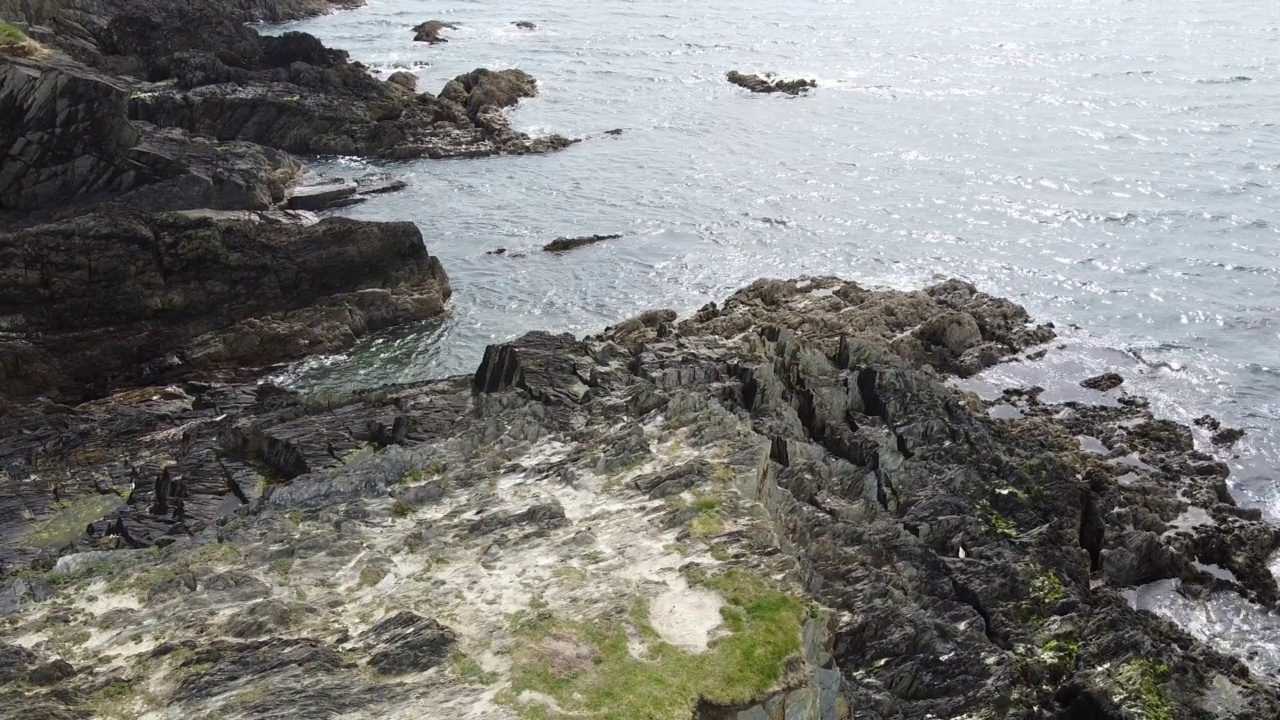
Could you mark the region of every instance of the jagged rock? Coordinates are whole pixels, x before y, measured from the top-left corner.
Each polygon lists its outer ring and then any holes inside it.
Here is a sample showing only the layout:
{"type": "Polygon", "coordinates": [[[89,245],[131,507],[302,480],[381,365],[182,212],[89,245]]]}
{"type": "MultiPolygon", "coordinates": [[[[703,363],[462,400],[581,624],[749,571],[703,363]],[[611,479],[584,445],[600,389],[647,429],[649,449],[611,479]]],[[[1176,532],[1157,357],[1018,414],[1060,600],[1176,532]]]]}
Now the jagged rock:
{"type": "Polygon", "coordinates": [[[515,21],[511,23],[511,24],[520,29],[527,30],[534,30],[538,27],[535,23],[527,21],[515,21]]]}
{"type": "Polygon", "coordinates": [[[1081,387],[1096,390],[1102,392],[1106,392],[1120,386],[1124,381],[1122,377],[1116,373],[1109,372],[1096,376],[1088,378],[1080,382],[1081,387]]]}
{"type": "Polygon", "coordinates": [[[729,82],[744,88],[754,93],[782,93],[790,95],[798,95],[818,86],[816,81],[803,79],[781,79],[770,73],[761,76],[756,74],[746,75],[736,71],[731,71],[725,76],[729,82]]]}
{"type": "Polygon", "coordinates": [[[1245,434],[1244,430],[1236,428],[1221,428],[1215,432],[1212,438],[1213,444],[1219,446],[1227,446],[1232,445],[1239,441],[1245,434]]]}
{"type": "Polygon", "coordinates": [[[433,44],[448,42],[447,38],[441,37],[440,32],[445,29],[458,29],[456,24],[434,20],[421,23],[413,28],[415,41],[433,44]]]}
{"type": "Polygon", "coordinates": [[[438,665],[446,659],[455,640],[454,633],[434,620],[422,617],[409,611],[401,611],[382,620],[360,635],[362,646],[371,653],[368,666],[381,675],[397,675],[428,670],[438,665]]]}
{"type": "Polygon", "coordinates": [[[566,237],[558,238],[544,246],[543,250],[547,252],[558,253],[562,253],[588,245],[597,243],[609,240],[621,238],[622,234],[610,234],[608,235],[596,235],[570,238],[566,237]]]}

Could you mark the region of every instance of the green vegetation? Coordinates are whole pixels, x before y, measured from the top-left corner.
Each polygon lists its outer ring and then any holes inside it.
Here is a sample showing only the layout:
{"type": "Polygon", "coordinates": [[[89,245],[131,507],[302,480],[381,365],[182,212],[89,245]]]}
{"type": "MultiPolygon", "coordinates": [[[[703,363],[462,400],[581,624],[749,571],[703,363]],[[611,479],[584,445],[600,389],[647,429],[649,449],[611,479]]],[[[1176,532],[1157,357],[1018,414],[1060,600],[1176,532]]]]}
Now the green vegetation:
{"type": "Polygon", "coordinates": [[[358,586],[360,588],[377,586],[388,574],[388,570],[380,566],[367,566],[360,571],[358,586]]]}
{"type": "Polygon", "coordinates": [[[398,482],[402,484],[407,484],[418,483],[443,474],[447,470],[447,465],[442,459],[435,459],[428,463],[425,468],[408,468],[402,475],[398,482]]]}
{"type": "Polygon", "coordinates": [[[51,547],[64,545],[84,533],[85,526],[97,521],[124,504],[124,500],[113,493],[102,495],[88,495],[67,503],[60,503],[61,507],[55,506],[55,512],[50,519],[33,529],[30,539],[32,545],[38,547],[51,547]]]}
{"type": "Polygon", "coordinates": [[[761,578],[737,569],[699,580],[702,585],[719,593],[727,601],[720,614],[729,634],[712,641],[706,653],[690,654],[664,642],[649,624],[647,605],[637,600],[628,618],[632,631],[646,642],[640,657],[633,656],[626,626],[613,619],[581,622],[554,618],[520,625],[521,643],[513,653],[512,685],[500,693],[497,700],[514,707],[528,718],[547,719],[562,715],[615,720],[688,717],[700,698],[720,705],[742,704],[755,700],[781,685],[786,660],[800,651],[800,631],[809,613],[803,600],[770,588],[761,578]],[[555,706],[520,701],[524,692],[535,692],[554,700],[555,706]]]}
{"type": "Polygon", "coordinates": [[[392,513],[395,518],[405,518],[413,515],[416,511],[415,506],[403,500],[397,499],[392,506],[392,513]]]}
{"type": "Polygon", "coordinates": [[[1060,666],[1065,670],[1070,668],[1074,663],[1079,651],[1079,641],[1073,638],[1061,640],[1057,639],[1051,639],[1042,646],[1042,650],[1049,656],[1055,664],[1060,666]]]}
{"type": "Polygon", "coordinates": [[[1143,720],[1169,720],[1172,716],[1171,704],[1159,687],[1159,683],[1169,675],[1169,669],[1167,665],[1143,658],[1135,658],[1126,662],[1114,676],[1116,692],[1126,707],[1139,713],[1143,720]]]}
{"type": "Polygon", "coordinates": [[[283,579],[288,577],[294,563],[294,557],[283,557],[272,561],[268,564],[267,568],[270,573],[278,576],[283,579]]]}
{"type": "Polygon", "coordinates": [[[1066,591],[1057,575],[1051,571],[1044,571],[1031,580],[1031,595],[1043,605],[1053,605],[1066,598],[1066,591]]]}
{"type": "Polygon", "coordinates": [[[479,685],[491,685],[497,682],[499,678],[497,673],[485,670],[477,661],[454,648],[448,659],[449,666],[454,675],[464,683],[479,685]]]}
{"type": "Polygon", "coordinates": [[[5,48],[23,45],[24,43],[28,42],[28,38],[21,30],[6,22],[0,20],[0,48],[5,48]]]}
{"type": "Polygon", "coordinates": [[[1007,538],[1017,538],[1020,534],[1011,520],[993,508],[988,501],[984,500],[977,503],[976,508],[979,515],[984,518],[990,527],[998,534],[1007,538]]]}

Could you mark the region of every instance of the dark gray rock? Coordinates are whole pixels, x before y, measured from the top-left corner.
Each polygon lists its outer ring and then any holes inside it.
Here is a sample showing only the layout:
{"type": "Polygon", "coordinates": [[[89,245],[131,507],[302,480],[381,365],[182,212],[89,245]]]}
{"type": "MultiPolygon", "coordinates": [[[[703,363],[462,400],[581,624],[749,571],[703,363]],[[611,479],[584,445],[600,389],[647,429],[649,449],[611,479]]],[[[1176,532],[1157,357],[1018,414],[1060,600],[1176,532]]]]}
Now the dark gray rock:
{"type": "Polygon", "coordinates": [[[383,619],[359,636],[360,645],[370,653],[369,667],[381,675],[397,675],[428,670],[442,663],[447,657],[455,641],[454,633],[434,620],[422,617],[409,611],[401,611],[383,619]]]}
{"type": "Polygon", "coordinates": [[[755,93],[781,93],[789,95],[798,95],[818,86],[816,81],[803,79],[781,79],[768,72],[763,76],[755,74],[748,75],[735,71],[731,71],[725,76],[729,82],[755,93]]]}
{"type": "Polygon", "coordinates": [[[566,237],[557,238],[543,247],[544,252],[561,253],[580,248],[589,245],[609,240],[621,238],[622,234],[611,234],[607,235],[596,235],[570,238],[566,237]]]}
{"type": "Polygon", "coordinates": [[[1120,386],[1124,381],[1122,377],[1116,373],[1111,372],[1088,378],[1080,382],[1081,386],[1087,389],[1092,389],[1102,392],[1106,392],[1120,386]]]}
{"type": "Polygon", "coordinates": [[[425,42],[431,44],[445,43],[449,41],[440,35],[441,31],[447,29],[458,29],[456,24],[435,20],[421,23],[413,28],[415,34],[414,40],[418,42],[425,42]]]}

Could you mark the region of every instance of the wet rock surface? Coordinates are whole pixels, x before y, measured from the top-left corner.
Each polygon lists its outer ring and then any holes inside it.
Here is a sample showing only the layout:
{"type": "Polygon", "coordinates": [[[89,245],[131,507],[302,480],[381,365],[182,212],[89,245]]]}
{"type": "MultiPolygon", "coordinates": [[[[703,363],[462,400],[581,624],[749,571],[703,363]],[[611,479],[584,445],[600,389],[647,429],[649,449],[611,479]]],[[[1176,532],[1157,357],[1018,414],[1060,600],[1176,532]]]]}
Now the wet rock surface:
{"type": "Polygon", "coordinates": [[[781,93],[795,96],[817,87],[817,82],[809,79],[793,79],[779,78],[771,73],[767,73],[763,76],[758,74],[744,74],[737,71],[729,71],[725,78],[731,83],[755,93],[781,93]]]}
{"type": "Polygon", "coordinates": [[[946,383],[1052,337],[1052,328],[1031,326],[1021,308],[953,280],[918,292],[871,291],[845,281],[761,281],[685,319],[655,310],[587,338],[536,333],[490,348],[474,376],[379,388],[343,396],[309,396],[269,386],[189,382],[75,407],[32,406],[9,420],[1,439],[4,559],[15,568],[1,595],[14,609],[0,639],[0,671],[20,678],[43,666],[48,685],[7,685],[3,701],[70,717],[106,708],[123,715],[262,717],[571,717],[607,705],[611,717],[796,718],[1201,718],[1230,698],[1234,718],[1276,718],[1280,701],[1272,681],[1126,601],[1123,591],[1155,580],[1176,581],[1184,593],[1228,592],[1273,608],[1278,591],[1266,563],[1280,532],[1231,500],[1225,464],[1195,449],[1191,433],[1126,395],[1114,406],[1042,403],[1036,391],[1012,390],[998,402],[1018,407],[1021,417],[993,419],[983,401],[946,383]],[[118,490],[129,496],[109,505],[81,504],[118,490]],[[1085,451],[1080,437],[1094,438],[1104,451],[1085,451]]]}

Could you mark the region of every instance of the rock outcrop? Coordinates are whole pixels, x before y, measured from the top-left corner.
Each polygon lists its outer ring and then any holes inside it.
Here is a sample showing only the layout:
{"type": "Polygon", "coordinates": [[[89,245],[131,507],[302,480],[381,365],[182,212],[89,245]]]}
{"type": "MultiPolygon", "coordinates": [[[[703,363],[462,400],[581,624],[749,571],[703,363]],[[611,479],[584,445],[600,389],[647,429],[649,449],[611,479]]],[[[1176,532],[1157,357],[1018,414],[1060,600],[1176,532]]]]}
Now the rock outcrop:
{"type": "Polygon", "coordinates": [[[1127,602],[1122,591],[1155,581],[1176,582],[1184,593],[1232,593],[1267,608],[1278,599],[1265,559],[1280,545],[1277,529],[1231,502],[1225,465],[1195,450],[1188,429],[1153,416],[1138,397],[1107,407],[1043,404],[1033,389],[987,401],[948,385],[945,373],[966,372],[1051,337],[1050,328],[1028,326],[1022,309],[955,281],[912,293],[876,292],[832,279],[760,282],[681,321],[670,311],[652,311],[586,339],[537,332],[488,349],[475,375],[336,395],[301,394],[275,387],[188,382],[67,408],[40,407],[0,421],[3,557],[29,565],[0,588],[11,621],[0,646],[0,671],[19,678],[57,661],[46,686],[7,684],[0,705],[68,715],[94,710],[258,717],[363,712],[372,716],[617,717],[839,720],[881,718],[1273,718],[1280,712],[1276,687],[1245,664],[1127,602]],[[1016,420],[992,417],[992,403],[1018,407],[1016,420]],[[1082,436],[1098,439],[1106,451],[1082,450],[1082,436]]]}
{"type": "Polygon", "coordinates": [[[345,348],[360,336],[394,325],[440,315],[451,290],[440,263],[426,252],[420,232],[411,223],[372,223],[332,218],[313,225],[225,220],[169,214],[112,213],[91,215],[0,236],[0,315],[6,319],[6,339],[0,350],[6,369],[0,394],[18,399],[43,386],[43,392],[74,399],[140,383],[223,369],[252,368],[345,348]],[[24,357],[47,357],[49,361],[32,365],[24,357]]]}
{"type": "Polygon", "coordinates": [[[432,44],[445,43],[449,40],[440,35],[441,31],[447,29],[458,29],[456,24],[435,20],[421,23],[413,28],[415,34],[414,41],[432,44]]]}
{"type": "Polygon", "coordinates": [[[756,74],[747,75],[736,71],[731,71],[725,76],[729,82],[755,93],[782,93],[790,95],[797,95],[817,87],[817,81],[806,79],[788,79],[778,78],[769,72],[763,76],[756,74]]]}

